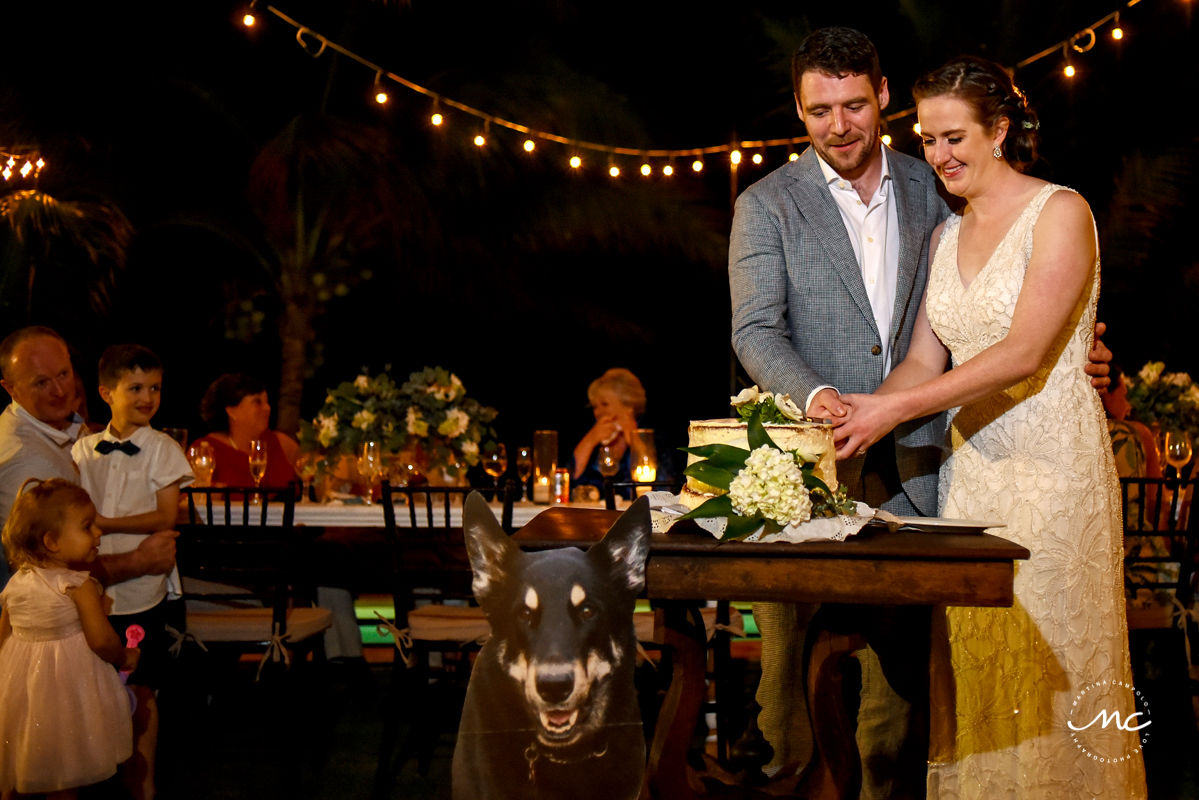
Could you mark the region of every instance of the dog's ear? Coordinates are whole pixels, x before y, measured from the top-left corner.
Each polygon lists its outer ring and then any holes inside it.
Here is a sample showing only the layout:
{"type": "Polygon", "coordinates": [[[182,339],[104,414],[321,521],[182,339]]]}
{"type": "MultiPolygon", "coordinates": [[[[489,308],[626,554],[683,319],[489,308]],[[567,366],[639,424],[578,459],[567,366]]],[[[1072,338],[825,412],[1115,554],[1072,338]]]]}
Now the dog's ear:
{"type": "Polygon", "coordinates": [[[499,524],[490,508],[478,491],[469,493],[464,504],[463,525],[466,544],[473,575],[472,588],[476,599],[481,605],[494,586],[503,581],[510,559],[519,550],[499,524]]]}
{"type": "Polygon", "coordinates": [[[606,571],[621,585],[635,594],[643,590],[645,579],[645,567],[648,554],[651,527],[648,498],[640,497],[630,507],[612,526],[601,541],[590,548],[586,556],[598,568],[606,571]]]}

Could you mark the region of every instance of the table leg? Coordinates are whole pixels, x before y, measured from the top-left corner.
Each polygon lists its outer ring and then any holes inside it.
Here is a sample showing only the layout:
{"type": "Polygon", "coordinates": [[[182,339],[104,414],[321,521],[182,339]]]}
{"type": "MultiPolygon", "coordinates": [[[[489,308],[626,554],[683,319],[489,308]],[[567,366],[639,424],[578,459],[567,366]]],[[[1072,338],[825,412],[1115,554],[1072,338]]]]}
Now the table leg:
{"type": "Polygon", "coordinates": [[[853,652],[867,646],[863,634],[833,632],[819,625],[820,615],[816,615],[810,628],[805,666],[805,682],[814,740],[813,758],[801,777],[796,794],[806,798],[857,798],[861,785],[861,763],[854,734],[854,723],[847,711],[844,700],[844,662],[851,657],[853,652]]]}
{"type": "Polygon", "coordinates": [[[697,625],[687,616],[694,603],[666,602],[659,605],[659,612],[663,614],[663,643],[669,650],[672,667],[671,682],[660,710],[647,766],[647,776],[652,796],[661,800],[689,800],[698,796],[688,780],[687,754],[704,694],[704,662],[706,639],[702,621],[697,625]]]}

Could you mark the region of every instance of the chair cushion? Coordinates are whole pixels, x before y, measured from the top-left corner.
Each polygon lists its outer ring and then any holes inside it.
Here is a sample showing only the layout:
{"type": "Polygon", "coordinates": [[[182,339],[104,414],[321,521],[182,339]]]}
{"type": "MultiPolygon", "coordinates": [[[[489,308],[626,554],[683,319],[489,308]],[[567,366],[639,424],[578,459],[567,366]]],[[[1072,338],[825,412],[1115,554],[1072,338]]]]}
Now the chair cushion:
{"type": "MultiPolygon", "coordinates": [[[[266,642],[270,640],[272,625],[272,609],[258,608],[213,610],[205,608],[194,608],[189,600],[187,607],[187,632],[203,642],[266,642]]],[[[332,614],[328,609],[300,607],[287,610],[287,642],[292,643],[300,642],[324,631],[332,625],[332,614]]]]}
{"type": "Polygon", "coordinates": [[[481,608],[469,606],[425,605],[408,612],[408,623],[410,635],[414,641],[438,641],[455,642],[464,644],[485,639],[490,636],[491,630],[485,614],[481,608]]]}
{"type": "MultiPolygon", "coordinates": [[[[634,624],[637,641],[645,642],[654,641],[654,632],[655,616],[653,611],[639,611],[634,614],[634,624]]],[[[716,617],[718,609],[714,606],[706,606],[701,609],[701,616],[704,623],[706,639],[710,641],[716,631],[716,617]]],[[[737,610],[730,610],[729,632],[736,637],[743,637],[745,633],[742,615],[737,610]]]]}

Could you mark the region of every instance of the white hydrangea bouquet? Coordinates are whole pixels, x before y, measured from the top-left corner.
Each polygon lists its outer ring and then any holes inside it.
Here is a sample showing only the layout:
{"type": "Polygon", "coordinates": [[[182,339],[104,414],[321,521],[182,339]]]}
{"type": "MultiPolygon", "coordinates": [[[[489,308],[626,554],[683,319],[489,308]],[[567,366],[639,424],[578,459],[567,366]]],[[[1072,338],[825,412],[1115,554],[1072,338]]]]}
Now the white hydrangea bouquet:
{"type": "Polygon", "coordinates": [[[684,474],[725,492],[682,514],[677,520],[690,519],[723,540],[780,541],[841,540],[855,533],[874,516],[873,508],[849,499],[844,485],[833,491],[814,473],[818,457],[800,452],[783,450],[770,437],[763,424],[764,414],[771,423],[774,416],[789,417],[783,410],[792,407],[787,396],[772,397],[769,393],[755,394],[752,403],[736,403],[739,414],[746,420],[749,449],[720,444],[683,448],[687,452],[703,458],[684,469],[684,474]]]}
{"type": "Polygon", "coordinates": [[[380,441],[385,452],[416,451],[422,471],[437,467],[454,477],[479,462],[480,445],[495,440],[496,434],[490,424],[497,415],[496,410],[467,397],[463,384],[457,376],[441,367],[427,367],[411,374],[406,382],[398,386],[386,372],[376,376],[362,374],[327,391],[324,404],[312,422],[301,422],[300,443],[305,450],[319,450],[328,455],[355,456],[365,440],[380,441]]]}

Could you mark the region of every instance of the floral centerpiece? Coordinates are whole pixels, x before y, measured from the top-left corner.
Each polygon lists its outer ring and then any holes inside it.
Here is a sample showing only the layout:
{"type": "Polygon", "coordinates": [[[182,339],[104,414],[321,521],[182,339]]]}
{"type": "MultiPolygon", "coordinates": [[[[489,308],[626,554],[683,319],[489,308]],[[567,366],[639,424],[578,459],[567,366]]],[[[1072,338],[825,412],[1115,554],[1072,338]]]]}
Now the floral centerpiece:
{"type": "Polygon", "coordinates": [[[1135,377],[1125,374],[1123,378],[1127,391],[1127,399],[1132,409],[1131,416],[1142,423],[1164,429],[1174,427],[1186,430],[1194,437],[1199,435],[1199,388],[1186,372],[1164,372],[1164,362],[1147,362],[1135,377]]]}
{"type": "Polygon", "coordinates": [[[758,531],[768,535],[798,526],[815,518],[857,514],[858,507],[848,496],[844,485],[833,491],[814,473],[819,456],[781,448],[769,437],[763,421],[784,423],[805,417],[786,396],[758,395],[756,387],[752,398],[739,395],[734,401],[740,416],[746,419],[749,449],[720,444],[681,448],[687,452],[704,458],[686,467],[684,474],[727,493],[709,499],[683,515],[679,519],[728,518],[722,539],[742,539],[758,531]]]}
{"type": "Polygon", "coordinates": [[[329,455],[355,456],[364,442],[372,439],[381,442],[384,451],[391,453],[408,452],[416,454],[424,470],[441,469],[450,477],[460,477],[468,467],[479,463],[480,447],[495,442],[496,434],[490,424],[497,415],[496,410],[466,396],[465,388],[458,377],[441,367],[427,367],[411,374],[399,387],[386,372],[373,377],[365,373],[328,391],[324,404],[312,422],[301,422],[300,443],[305,450],[320,450],[329,455]]]}

